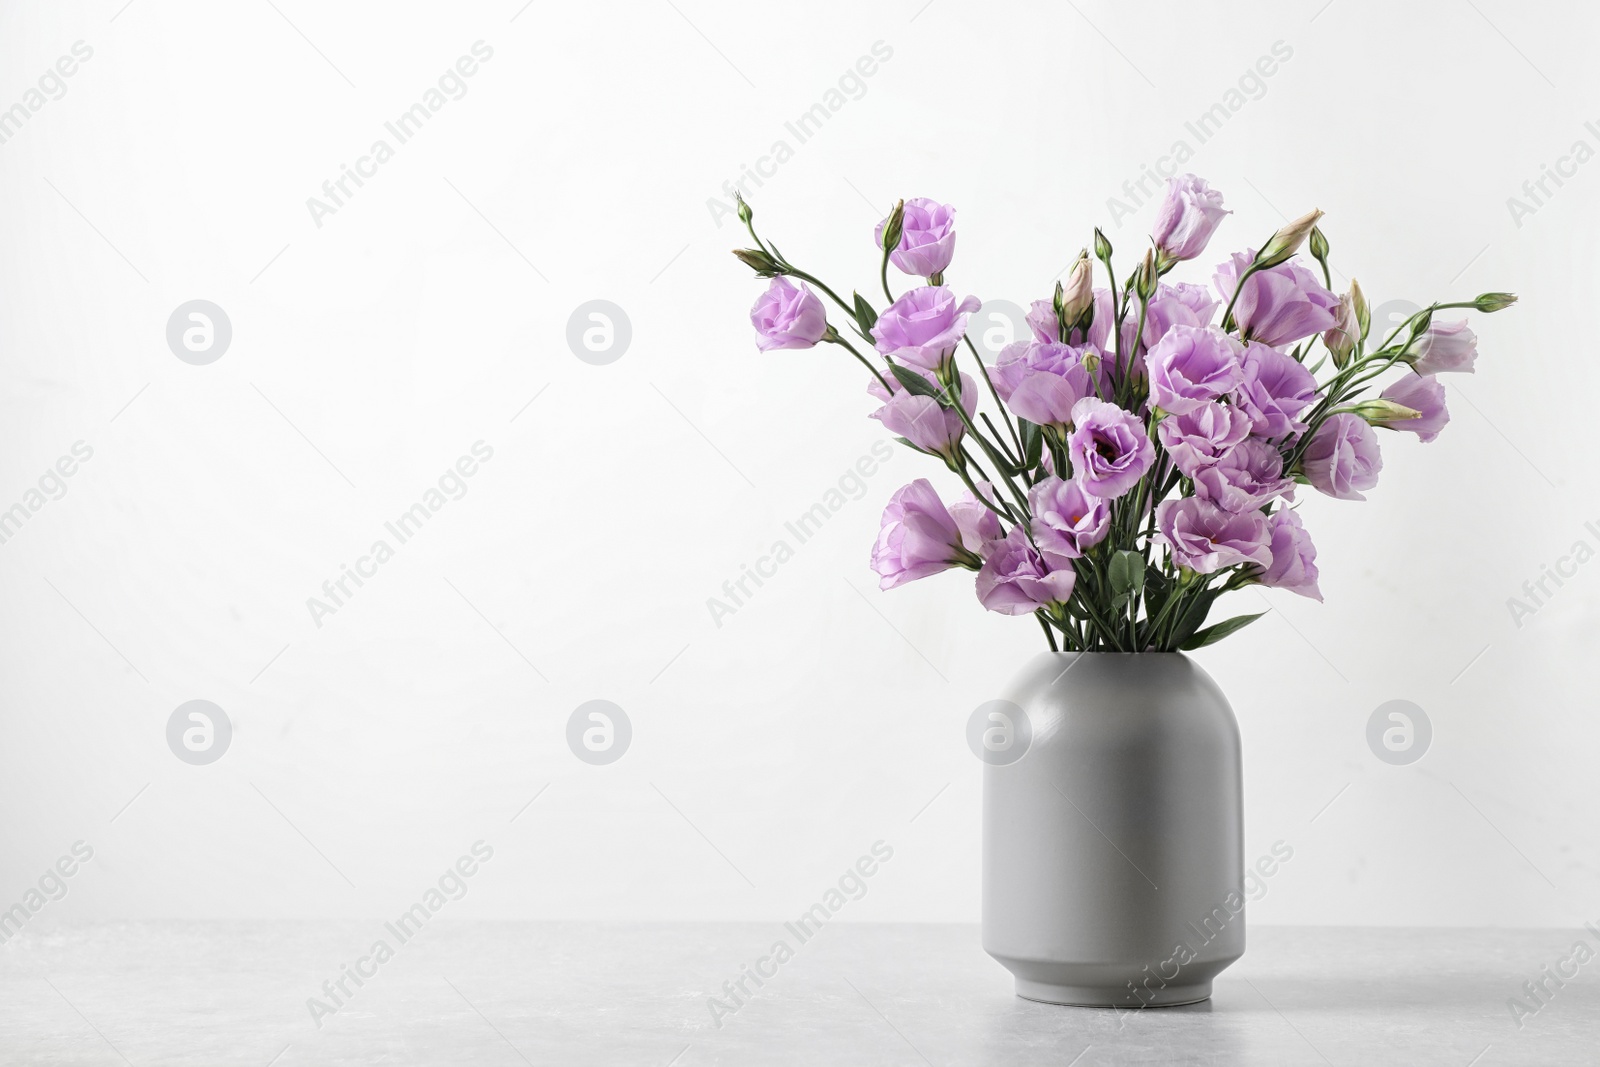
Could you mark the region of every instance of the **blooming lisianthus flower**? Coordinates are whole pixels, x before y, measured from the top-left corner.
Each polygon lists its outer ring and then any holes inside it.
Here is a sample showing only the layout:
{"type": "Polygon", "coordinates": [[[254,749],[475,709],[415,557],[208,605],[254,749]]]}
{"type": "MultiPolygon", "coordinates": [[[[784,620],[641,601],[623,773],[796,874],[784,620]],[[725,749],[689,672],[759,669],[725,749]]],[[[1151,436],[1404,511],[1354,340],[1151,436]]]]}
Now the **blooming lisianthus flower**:
{"type": "MultiPolygon", "coordinates": [[[[870,416],[878,420],[887,428],[922,449],[948,458],[952,457],[965,431],[965,422],[953,407],[944,407],[937,398],[897,389],[884,406],[870,416]]],[[[971,376],[961,374],[961,404],[970,419],[976,410],[977,388],[971,376]]]]}
{"type": "Polygon", "coordinates": [[[974,483],[978,490],[989,503],[985,504],[970,490],[964,490],[962,496],[949,506],[949,511],[959,528],[963,545],[976,556],[983,558],[987,556],[989,543],[1003,538],[1004,533],[997,515],[989,505],[997,503],[993,488],[988,482],[979,480],[974,483]]]}
{"type": "Polygon", "coordinates": [[[1342,413],[1331,416],[1319,427],[1304,452],[1302,464],[1306,477],[1315,488],[1327,495],[1340,499],[1365,500],[1363,491],[1376,485],[1382,466],[1381,452],[1374,431],[1364,419],[1352,413],[1342,413]]]}
{"type": "Polygon", "coordinates": [[[1050,475],[1033,486],[1028,495],[1029,508],[1033,516],[1032,530],[1035,543],[1047,562],[1057,566],[1070,566],[1069,562],[1103,540],[1109,530],[1110,508],[1106,501],[1088,492],[1076,479],[1069,481],[1050,475]]]}
{"type": "Polygon", "coordinates": [[[1204,180],[1193,174],[1184,174],[1167,179],[1166,189],[1151,236],[1158,253],[1167,261],[1191,260],[1202,254],[1212,235],[1225,216],[1232,212],[1224,209],[1221,192],[1210,188],[1204,180]]]}
{"type": "Polygon", "coordinates": [[[1150,404],[1172,414],[1182,414],[1235,389],[1243,378],[1238,342],[1217,327],[1173,326],[1147,356],[1150,404]]]}
{"type": "Polygon", "coordinates": [[[1267,567],[1271,564],[1270,533],[1266,517],[1256,511],[1235,514],[1225,511],[1206,500],[1195,497],[1184,497],[1164,501],[1156,508],[1157,540],[1167,546],[1174,562],[1197,572],[1209,574],[1223,568],[1248,562],[1267,567]]]}
{"type": "Polygon", "coordinates": [[[1154,462],[1154,447],[1139,419],[1115,404],[1089,397],[1078,401],[1071,413],[1073,429],[1067,441],[1067,451],[1084,489],[1101,499],[1112,500],[1131,490],[1154,462]]]}
{"type": "Polygon", "coordinates": [[[802,283],[798,285],[781,276],[772,278],[768,288],[751,308],[750,319],[756,330],[758,348],[762,351],[811,348],[822,338],[827,328],[826,312],[819,298],[802,283]]]}
{"type": "Polygon", "coordinates": [[[1281,588],[1319,601],[1323,599],[1318,586],[1319,573],[1316,564],[1316,550],[1298,515],[1294,511],[1279,507],[1269,518],[1271,562],[1263,570],[1258,579],[1262,585],[1281,588]]]}
{"type": "Polygon", "coordinates": [[[1305,431],[1306,425],[1297,419],[1315,400],[1317,384],[1314,375],[1293,357],[1263,343],[1251,343],[1246,346],[1242,358],[1243,378],[1234,395],[1235,404],[1252,418],[1254,435],[1262,437],[1275,438],[1305,431]]]}
{"type": "Polygon", "coordinates": [[[1194,477],[1196,493],[1225,511],[1236,513],[1257,510],[1277,497],[1293,495],[1294,480],[1283,476],[1282,457],[1277,448],[1259,439],[1252,438],[1242,442],[1214,464],[1198,471],[1194,477]]]}
{"type": "Polygon", "coordinates": [[[918,479],[895,492],[882,515],[880,532],[871,554],[871,567],[880,577],[880,588],[886,590],[974,560],[963,546],[962,536],[957,523],[927,479],[918,479]]]}
{"type": "MultiPolygon", "coordinates": [[[[1274,346],[1288,345],[1334,326],[1339,298],[1323,286],[1310,271],[1297,262],[1291,261],[1252,274],[1245,281],[1233,308],[1233,316],[1242,336],[1274,346]]],[[[1214,284],[1223,301],[1232,300],[1239,279],[1255,258],[1254,249],[1233,255],[1216,269],[1214,284]]]]}
{"type": "MultiPolygon", "coordinates": [[[[898,247],[890,252],[890,261],[896,268],[909,275],[927,277],[946,270],[952,259],[955,245],[954,208],[927,198],[914,198],[904,201],[901,238],[898,247]]],[[[877,246],[882,247],[883,234],[888,218],[878,224],[875,233],[877,246]]]]}
{"type": "Polygon", "coordinates": [[[1024,615],[1051,604],[1066,602],[1072,596],[1076,575],[1071,566],[1054,570],[1029,542],[1024,528],[1016,525],[1003,540],[990,543],[990,553],[978,573],[975,584],[978,599],[989,610],[1008,615],[1024,615]]]}
{"type": "Polygon", "coordinates": [[[1451,323],[1431,322],[1427,329],[1408,348],[1407,357],[1418,374],[1430,375],[1442,372],[1474,373],[1476,353],[1476,335],[1469,329],[1467,320],[1451,323]]]}
{"type": "Polygon", "coordinates": [[[1444,387],[1436,378],[1430,375],[1407,373],[1399,380],[1384,390],[1380,396],[1421,413],[1418,418],[1399,420],[1383,424],[1390,429],[1415,432],[1423,443],[1433,441],[1449,420],[1444,387]]]}
{"type": "Polygon", "coordinates": [[[1193,479],[1198,471],[1215,463],[1247,437],[1253,426],[1251,417],[1238,407],[1208,400],[1185,413],[1164,418],[1157,426],[1157,436],[1179,471],[1193,479]]]}
{"type": "Polygon", "coordinates": [[[964,335],[968,318],[982,306],[976,297],[970,296],[958,301],[950,289],[940,286],[925,286],[908,290],[880,314],[871,332],[877,351],[928,373],[936,372],[941,364],[950,358],[964,335]]]}

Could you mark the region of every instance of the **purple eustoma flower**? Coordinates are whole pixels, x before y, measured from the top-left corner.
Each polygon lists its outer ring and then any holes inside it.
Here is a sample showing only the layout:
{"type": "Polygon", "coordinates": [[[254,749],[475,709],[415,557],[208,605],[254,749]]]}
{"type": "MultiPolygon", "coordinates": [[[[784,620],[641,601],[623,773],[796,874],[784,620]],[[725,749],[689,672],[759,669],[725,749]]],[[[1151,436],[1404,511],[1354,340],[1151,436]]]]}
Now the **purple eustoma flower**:
{"type": "Polygon", "coordinates": [[[1148,369],[1150,404],[1172,414],[1182,414],[1231,391],[1240,384],[1243,374],[1240,362],[1238,342],[1218,328],[1178,325],[1172,327],[1146,357],[1148,369]]]}
{"type": "Polygon", "coordinates": [[[1374,431],[1365,420],[1350,412],[1330,416],[1318,429],[1303,454],[1302,466],[1307,479],[1319,491],[1339,499],[1365,500],[1363,490],[1372,488],[1377,482],[1382,466],[1381,452],[1374,431]]]}
{"type": "Polygon", "coordinates": [[[1249,435],[1253,424],[1249,415],[1237,407],[1217,402],[1206,402],[1189,411],[1163,419],[1157,426],[1157,436],[1179,471],[1193,479],[1200,470],[1217,462],[1249,435]]]}
{"type": "Polygon", "coordinates": [[[756,330],[758,348],[762,351],[812,348],[822,337],[827,329],[826,312],[819,298],[802,283],[797,285],[782,277],[773,277],[768,288],[751,308],[750,319],[756,330]]]}
{"type": "MultiPolygon", "coordinates": [[[[965,423],[955,408],[943,406],[937,398],[897,389],[885,405],[871,415],[887,428],[925,451],[952,458],[965,430],[965,423]]],[[[961,374],[961,405],[970,419],[975,411],[977,402],[977,388],[971,376],[961,374]]],[[[876,390],[868,389],[880,394],[883,389],[879,385],[876,390]]]]}
{"type": "Polygon", "coordinates": [[[1157,540],[1167,546],[1174,562],[1193,571],[1208,574],[1224,568],[1248,562],[1265,567],[1271,564],[1270,533],[1266,517],[1256,511],[1235,514],[1224,511],[1207,501],[1193,496],[1163,501],[1156,509],[1157,540]]]}
{"type": "Polygon", "coordinates": [[[1305,431],[1306,425],[1297,419],[1316,399],[1317,384],[1314,375],[1293,357],[1262,343],[1251,343],[1245,347],[1242,359],[1243,379],[1234,395],[1234,403],[1251,417],[1255,436],[1270,438],[1278,438],[1305,431]]]}
{"type": "MultiPolygon", "coordinates": [[[[904,201],[902,234],[898,247],[890,252],[890,261],[896,268],[909,275],[928,277],[945,270],[952,260],[956,237],[953,220],[955,208],[927,198],[915,198],[904,201]]],[[[883,232],[888,220],[878,223],[875,233],[876,244],[882,248],[883,232]]]]}
{"type": "Polygon", "coordinates": [[[1078,401],[1071,413],[1074,428],[1067,441],[1067,453],[1085,490],[1105,500],[1112,500],[1131,490],[1154,462],[1154,447],[1139,420],[1115,404],[1089,397],[1078,401]]]}
{"type": "Polygon", "coordinates": [[[1066,602],[1072,596],[1076,575],[1072,568],[1053,569],[1029,542],[1024,528],[1016,525],[1003,540],[990,543],[990,554],[976,576],[977,599],[989,610],[1008,615],[1024,615],[1051,604],[1066,602]]]}
{"type": "Polygon", "coordinates": [[[930,374],[951,358],[965,333],[968,318],[982,306],[977,298],[970,296],[958,301],[950,289],[940,286],[926,286],[909,290],[880,314],[871,332],[878,352],[930,374]]]}
{"type": "Polygon", "coordinates": [[[871,554],[871,567],[880,577],[880,588],[886,590],[958,566],[977,566],[977,558],[964,547],[959,527],[927,479],[918,479],[897,491],[891,498],[882,516],[880,532],[871,554]]]}
{"type": "Polygon", "coordinates": [[[1191,173],[1167,179],[1166,193],[1160,206],[1151,237],[1161,257],[1168,261],[1190,260],[1202,254],[1212,235],[1225,216],[1231,213],[1223,208],[1222,193],[1209,187],[1205,181],[1191,173]]]}
{"type": "Polygon", "coordinates": [[[1214,464],[1199,471],[1194,477],[1196,493],[1225,511],[1236,513],[1257,510],[1279,496],[1292,496],[1294,481],[1283,476],[1282,457],[1277,448],[1259,439],[1247,439],[1214,464]]]}
{"type": "Polygon", "coordinates": [[[1444,387],[1436,378],[1430,375],[1408,373],[1383,391],[1381,397],[1420,412],[1420,417],[1384,423],[1388,429],[1415,432],[1423,443],[1434,441],[1449,420],[1444,387]]]}
{"type": "MultiPolygon", "coordinates": [[[[1306,337],[1325,331],[1336,324],[1339,297],[1324,287],[1309,270],[1297,262],[1292,261],[1252,274],[1245,282],[1233,309],[1233,316],[1242,336],[1274,346],[1289,345],[1306,337]]],[[[1231,300],[1240,278],[1256,257],[1254,249],[1234,255],[1216,269],[1214,284],[1223,301],[1231,300]]]]}
{"type": "Polygon", "coordinates": [[[1468,322],[1464,319],[1453,323],[1432,322],[1420,337],[1409,346],[1407,355],[1418,374],[1430,375],[1442,372],[1474,373],[1476,357],[1476,335],[1468,328],[1468,322]]]}
{"type": "MultiPolygon", "coordinates": [[[[976,556],[983,558],[988,555],[990,543],[1002,539],[1004,534],[999,518],[993,509],[982,501],[968,489],[948,508],[960,531],[963,545],[976,556]]],[[[978,481],[974,484],[991,505],[997,503],[993,487],[987,481],[978,481]]]]}
{"type": "Polygon", "coordinates": [[[1262,571],[1258,580],[1262,585],[1284,589],[1319,601],[1323,599],[1318,586],[1319,573],[1316,564],[1316,550],[1298,515],[1294,511],[1279,507],[1269,518],[1271,562],[1262,571]]]}
{"type": "Polygon", "coordinates": [[[1033,517],[1032,531],[1035,543],[1047,562],[1058,567],[1071,567],[1070,560],[1079,557],[1105,537],[1109,529],[1110,507],[1106,501],[1086,491],[1077,480],[1067,481],[1051,475],[1043,479],[1028,492],[1029,507],[1033,517]]]}

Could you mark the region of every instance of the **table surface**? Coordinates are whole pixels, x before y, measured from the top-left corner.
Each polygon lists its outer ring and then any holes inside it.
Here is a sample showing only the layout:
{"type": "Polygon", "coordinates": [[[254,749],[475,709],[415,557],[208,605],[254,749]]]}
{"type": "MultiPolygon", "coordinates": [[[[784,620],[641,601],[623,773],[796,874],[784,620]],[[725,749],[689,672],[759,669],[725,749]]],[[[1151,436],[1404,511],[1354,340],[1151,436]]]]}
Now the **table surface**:
{"type": "Polygon", "coordinates": [[[1212,1001],[1195,1006],[1127,1012],[1046,1006],[1014,998],[1009,975],[982,952],[976,926],[829,924],[803,944],[781,924],[616,924],[452,922],[442,914],[403,942],[381,922],[121,924],[24,931],[0,947],[0,1062],[8,1064],[177,1064],[291,1067],[315,1064],[629,1064],[686,1067],[707,1064],[945,1065],[1274,1064],[1540,1065],[1600,1064],[1600,960],[1590,961],[1518,1024],[1507,1004],[1527,980],[1570,956],[1575,941],[1600,942],[1583,931],[1254,928],[1246,956],[1219,978],[1212,1001]],[[793,957],[764,964],[764,986],[714,1012],[711,1000],[782,939],[793,957]],[[321,988],[358,963],[367,976],[334,999],[321,988]],[[367,954],[380,939],[394,951],[381,961],[367,954]],[[331,1012],[313,1018],[312,996],[331,1012]]]}

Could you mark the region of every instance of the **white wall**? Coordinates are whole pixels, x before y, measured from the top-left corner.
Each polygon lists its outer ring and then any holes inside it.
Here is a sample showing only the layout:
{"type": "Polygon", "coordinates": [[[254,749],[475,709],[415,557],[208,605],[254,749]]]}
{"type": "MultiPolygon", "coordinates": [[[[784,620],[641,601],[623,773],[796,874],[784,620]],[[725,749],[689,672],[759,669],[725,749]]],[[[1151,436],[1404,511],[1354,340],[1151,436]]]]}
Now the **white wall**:
{"type": "Polygon", "coordinates": [[[0,107],[13,103],[80,39],[94,54],[0,151],[0,508],[8,507],[80,439],[94,454],[0,551],[4,744],[0,748],[0,908],[81,838],[96,854],[38,922],[101,918],[374,915],[398,911],[480,837],[496,849],[460,912],[494,917],[755,918],[798,912],[879,838],[896,853],[850,918],[976,921],[980,768],[963,744],[965,716],[1040,645],[1034,622],[985,614],[955,575],[880,595],[865,565],[883,499],[927,467],[900,452],[745,607],[716,627],[705,604],[880,440],[856,365],[834,351],[757,355],[744,314],[760,288],[727,253],[742,235],[706,204],[781,137],[796,151],[751,198],[765,233],[841,286],[873,287],[872,225],[896,196],[933,195],[959,207],[956,288],[1022,304],[1042,296],[1100,222],[1130,263],[1152,210],[1111,227],[1108,200],[1182,138],[1235,213],[1215,248],[1255,244],[1287,215],[1321,206],[1337,264],[1381,303],[1516,289],[1520,308],[1476,322],[1480,373],[1449,380],[1454,423],[1434,445],[1387,435],[1383,482],[1366,505],[1310,499],[1327,605],[1273,594],[1269,618],[1199,658],[1233,699],[1246,739],[1248,853],[1288,841],[1295,855],[1251,913],[1257,923],[1573,924],[1598,886],[1593,681],[1600,564],[1586,565],[1519,629],[1506,601],[1581,538],[1600,547],[1590,435],[1597,164],[1586,164],[1519,226],[1506,202],[1580,140],[1600,149],[1600,81],[1586,52],[1600,16],[1569,4],[1187,4],[1167,15],[1104,2],[754,5],[708,0],[614,4],[319,5],[100,0],[0,12],[0,107]],[[338,612],[315,625],[305,603],[480,440],[494,458],[338,612]],[[345,206],[315,225],[306,203],[480,39],[494,56],[345,206]],[[1433,719],[1433,749],[1409,768],[1381,764],[1363,739],[1368,714],[1395,697],[1416,701],[1433,719]],[[627,709],[635,740],[620,763],[588,767],[565,747],[568,714],[597,697],[627,709]],[[236,730],[227,754],[209,767],[180,763],[164,739],[172,710],[199,697],[224,707],[236,730]],[[232,347],[207,367],[179,362],[164,339],[173,308],[200,297],[227,310],[232,347]],[[564,341],[569,314],[596,297],[626,309],[633,341],[613,365],[580,362],[564,341]],[[880,40],[893,53],[808,144],[784,130],[880,40]],[[1293,53],[1206,144],[1185,129],[1279,41],[1293,53]]]}

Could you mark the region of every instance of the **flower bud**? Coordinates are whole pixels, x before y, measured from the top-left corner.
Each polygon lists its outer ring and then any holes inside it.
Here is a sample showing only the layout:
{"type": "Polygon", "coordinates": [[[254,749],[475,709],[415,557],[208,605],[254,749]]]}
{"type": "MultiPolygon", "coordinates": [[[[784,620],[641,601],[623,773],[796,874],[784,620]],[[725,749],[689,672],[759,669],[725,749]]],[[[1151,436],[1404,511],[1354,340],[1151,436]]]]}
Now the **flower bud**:
{"type": "Polygon", "coordinates": [[[747,225],[750,223],[753,217],[753,211],[741,194],[735,193],[738,217],[741,221],[747,225]]]}
{"type": "Polygon", "coordinates": [[[1352,281],[1350,292],[1343,297],[1335,310],[1336,318],[1335,324],[1322,334],[1322,339],[1337,368],[1343,368],[1349,361],[1351,355],[1364,334],[1361,319],[1365,306],[1365,299],[1357,283],[1352,281]]]}
{"type": "Polygon", "coordinates": [[[1382,398],[1373,398],[1354,405],[1352,411],[1371,425],[1376,426],[1388,426],[1393,423],[1417,419],[1422,416],[1422,411],[1382,398]]]}
{"type": "Polygon", "coordinates": [[[1270,239],[1257,255],[1256,263],[1261,270],[1281,264],[1291,258],[1299,249],[1324,213],[1315,209],[1280,228],[1270,239]]]}
{"type": "Polygon", "coordinates": [[[1109,260],[1113,252],[1112,245],[1100,229],[1096,227],[1094,233],[1095,258],[1103,261],[1109,260]]]}
{"type": "Polygon", "coordinates": [[[1500,292],[1483,293],[1475,299],[1474,304],[1475,309],[1481,312],[1492,313],[1509,307],[1516,303],[1518,298],[1515,294],[1500,292]]]}
{"type": "Polygon", "coordinates": [[[739,260],[754,271],[758,277],[769,278],[785,274],[787,270],[777,263],[772,257],[762,250],[752,249],[737,249],[732,252],[739,260]]]}
{"type": "Polygon", "coordinates": [[[1313,226],[1309,236],[1309,253],[1320,263],[1325,263],[1329,252],[1329,246],[1326,238],[1318,226],[1313,226]]]}
{"type": "Polygon", "coordinates": [[[1070,327],[1078,326],[1086,313],[1092,313],[1094,302],[1092,287],[1092,264],[1085,249],[1075,261],[1071,268],[1064,287],[1060,291],[1059,319],[1062,323],[1070,327]]]}
{"type": "Polygon", "coordinates": [[[886,254],[898,249],[903,233],[905,201],[902,199],[897,202],[890,215],[885,222],[881,238],[881,246],[886,254]]]}
{"type": "Polygon", "coordinates": [[[1155,293],[1158,285],[1160,273],[1153,250],[1148,250],[1136,274],[1135,281],[1135,290],[1140,299],[1147,302],[1155,293]]]}

